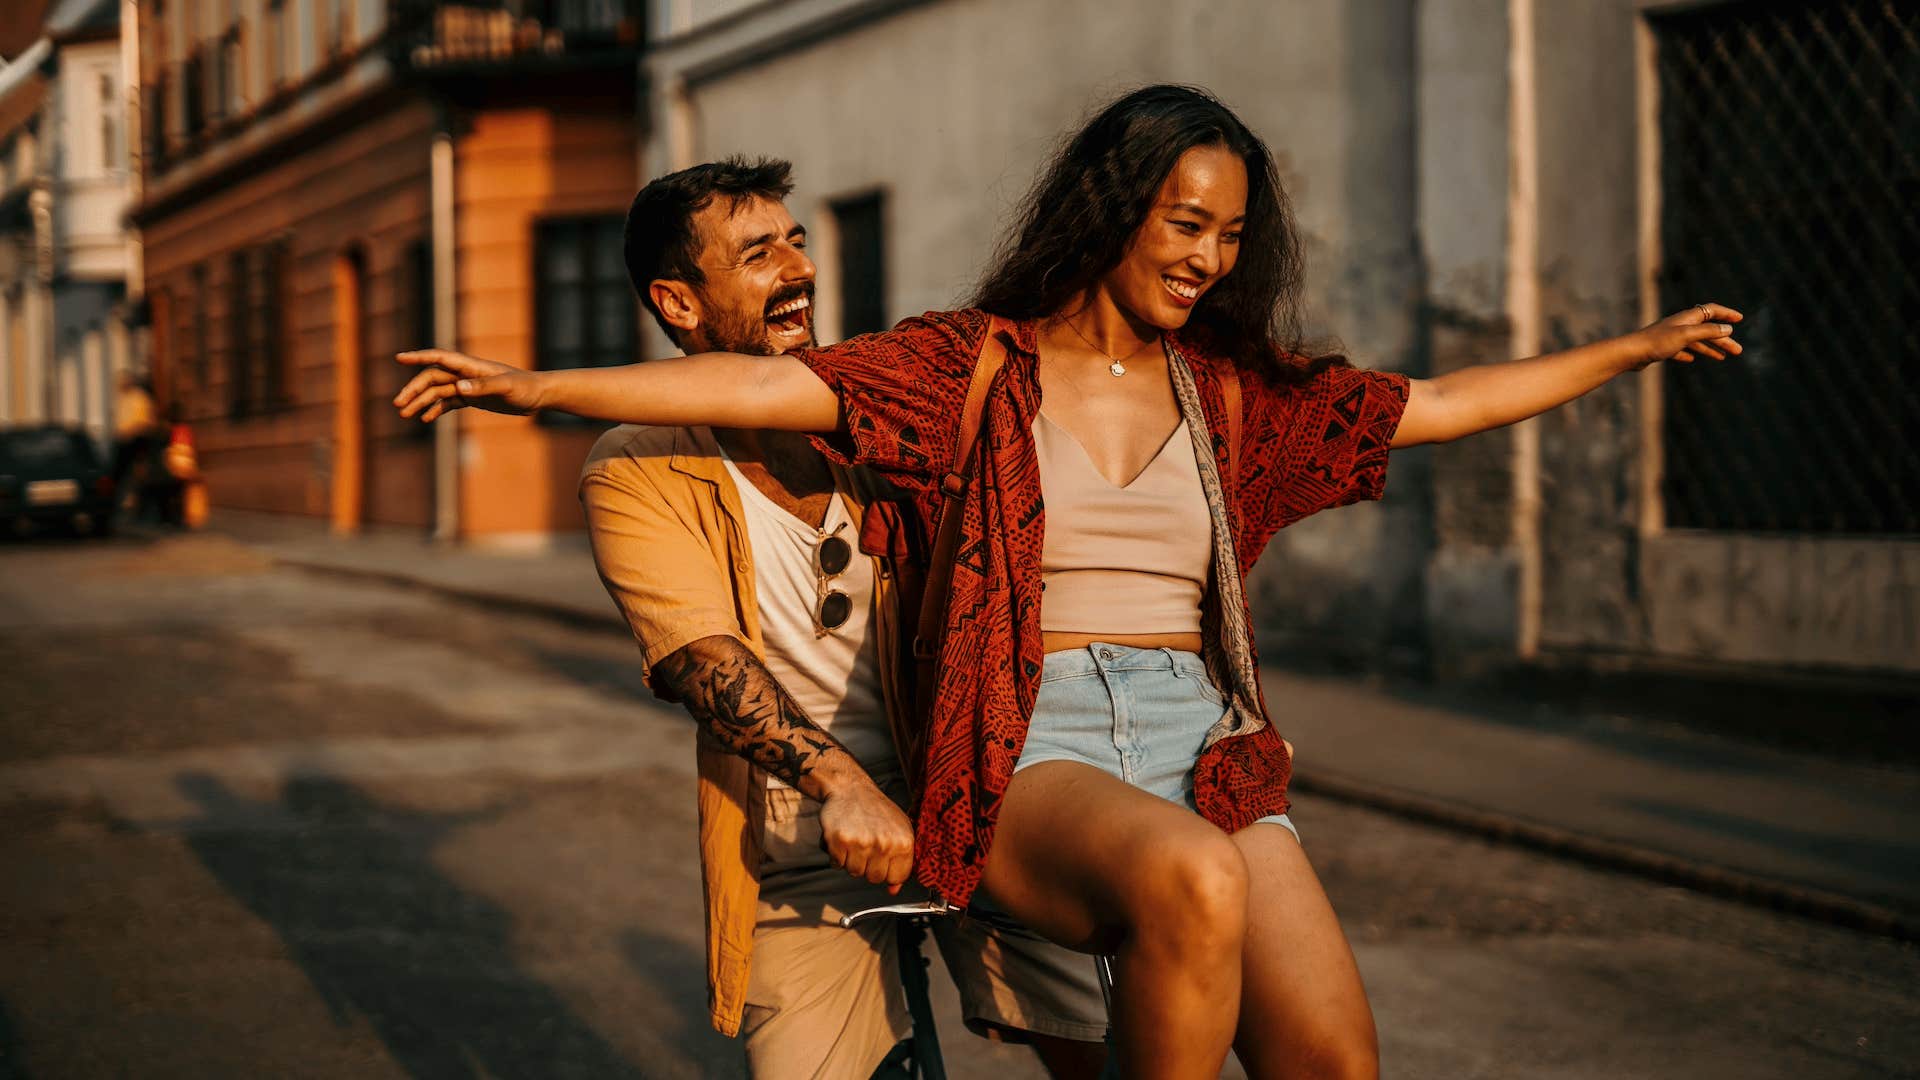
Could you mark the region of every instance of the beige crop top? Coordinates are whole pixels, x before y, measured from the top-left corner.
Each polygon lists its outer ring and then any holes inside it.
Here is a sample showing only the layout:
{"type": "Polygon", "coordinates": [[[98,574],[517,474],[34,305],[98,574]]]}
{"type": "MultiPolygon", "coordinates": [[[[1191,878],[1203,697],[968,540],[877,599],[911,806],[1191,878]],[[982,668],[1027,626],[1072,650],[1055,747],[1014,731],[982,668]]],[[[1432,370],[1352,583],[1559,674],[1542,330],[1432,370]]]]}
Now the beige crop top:
{"type": "Polygon", "coordinates": [[[1144,470],[1126,488],[1115,487],[1097,468],[1078,441],[1040,412],[1033,424],[1046,516],[1042,557],[1042,630],[1122,634],[1198,633],[1201,603],[1211,564],[1211,522],[1187,424],[1183,421],[1144,470]]]}

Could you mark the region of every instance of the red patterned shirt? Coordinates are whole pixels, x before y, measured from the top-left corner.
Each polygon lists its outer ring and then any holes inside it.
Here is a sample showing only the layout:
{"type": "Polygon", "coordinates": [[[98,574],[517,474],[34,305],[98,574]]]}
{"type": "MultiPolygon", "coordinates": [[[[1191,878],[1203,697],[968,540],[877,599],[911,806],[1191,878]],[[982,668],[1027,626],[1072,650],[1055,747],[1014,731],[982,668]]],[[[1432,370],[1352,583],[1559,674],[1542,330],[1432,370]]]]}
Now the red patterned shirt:
{"type": "MultiPolygon", "coordinates": [[[[1406,377],[1339,365],[1296,387],[1250,371],[1241,376],[1241,433],[1237,476],[1230,469],[1225,405],[1215,366],[1227,364],[1197,334],[1169,334],[1169,355],[1192,379],[1174,378],[1185,414],[1214,454],[1201,468],[1217,520],[1226,520],[1229,543],[1216,543],[1213,580],[1204,602],[1202,625],[1210,666],[1233,707],[1195,765],[1196,798],[1202,815],[1228,832],[1286,810],[1290,760],[1261,700],[1241,579],[1277,530],[1322,509],[1381,496],[1390,444],[1409,394],[1406,377]]],[[[1007,362],[989,394],[963,515],[932,717],[927,717],[916,795],[916,869],[919,880],[956,904],[966,904],[978,882],[1002,798],[1021,751],[1037,695],[1043,660],[1040,581],[1044,508],[1032,425],[1040,407],[1035,327],[1015,324],[1007,362]]],[[[794,354],[834,390],[843,405],[844,432],[818,443],[829,456],[878,469],[910,494],[924,537],[934,536],[942,501],[938,483],[953,456],[963,402],[989,323],[986,313],[972,310],[911,317],[888,331],[794,354]]]]}

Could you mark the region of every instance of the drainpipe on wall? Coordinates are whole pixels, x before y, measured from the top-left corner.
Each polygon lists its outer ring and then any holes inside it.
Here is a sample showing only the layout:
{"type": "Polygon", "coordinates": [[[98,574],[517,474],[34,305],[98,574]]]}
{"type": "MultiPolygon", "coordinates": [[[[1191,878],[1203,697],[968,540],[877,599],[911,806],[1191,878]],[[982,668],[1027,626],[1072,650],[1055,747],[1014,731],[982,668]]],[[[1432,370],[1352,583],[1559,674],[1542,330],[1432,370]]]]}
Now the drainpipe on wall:
{"type": "MultiPolygon", "coordinates": [[[[433,326],[435,348],[457,349],[454,210],[454,148],[450,120],[444,108],[432,140],[430,154],[432,271],[434,295],[433,326]]],[[[440,417],[434,424],[434,539],[444,542],[456,541],[460,534],[460,412],[455,412],[440,417]]]]}
{"type": "Polygon", "coordinates": [[[54,349],[54,314],[51,288],[54,272],[52,198],[43,178],[28,196],[33,232],[32,269],[22,296],[26,309],[26,344],[29,400],[33,403],[30,419],[49,420],[58,415],[58,397],[55,384],[54,349]]]}
{"type": "MultiPolygon", "coordinates": [[[[143,176],[144,118],[140,107],[142,82],[139,55],[140,29],[138,0],[120,0],[120,102],[102,105],[118,110],[122,133],[127,207],[138,206],[144,194],[143,176]]],[[[110,323],[122,339],[116,354],[127,369],[143,373],[150,379],[163,374],[153,370],[150,327],[145,300],[143,237],[140,229],[123,219],[125,299],[110,323]]],[[[171,388],[157,383],[152,387],[165,409],[171,388]]]]}
{"type": "MultiPolygon", "coordinates": [[[[1539,236],[1538,159],[1534,0],[1509,0],[1509,217],[1505,306],[1511,333],[1511,356],[1528,357],[1540,354],[1543,336],[1539,287],[1539,236]]],[[[1521,660],[1531,660],[1538,655],[1543,601],[1543,554],[1541,548],[1540,422],[1536,417],[1515,426],[1512,465],[1512,535],[1518,562],[1516,653],[1521,660]]]]}
{"type": "MultiPolygon", "coordinates": [[[[1643,326],[1661,319],[1659,288],[1660,253],[1662,248],[1658,55],[1652,27],[1642,11],[1635,22],[1637,124],[1639,316],[1643,326]]],[[[1640,396],[1640,451],[1638,537],[1644,541],[1665,531],[1663,489],[1664,451],[1664,401],[1661,386],[1663,363],[1644,366],[1637,377],[1640,396]]],[[[1637,591],[1641,584],[1637,577],[1628,584],[1637,591]]]]}
{"type": "MultiPolygon", "coordinates": [[[[120,64],[122,97],[117,106],[123,134],[127,206],[138,206],[144,196],[144,164],[142,157],[145,144],[144,119],[140,105],[142,83],[139,58],[139,6],[136,0],[121,0],[120,64]]],[[[144,280],[143,237],[138,227],[126,223],[127,259],[125,270],[126,293],[129,301],[136,305],[145,296],[144,280]]]]}

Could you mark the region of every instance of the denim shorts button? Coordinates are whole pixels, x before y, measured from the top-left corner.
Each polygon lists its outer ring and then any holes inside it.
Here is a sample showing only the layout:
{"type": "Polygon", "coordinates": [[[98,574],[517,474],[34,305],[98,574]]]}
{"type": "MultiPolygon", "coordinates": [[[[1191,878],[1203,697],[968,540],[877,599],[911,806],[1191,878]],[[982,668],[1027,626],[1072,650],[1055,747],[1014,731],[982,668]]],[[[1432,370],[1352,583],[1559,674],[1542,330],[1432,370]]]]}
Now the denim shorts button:
{"type": "Polygon", "coordinates": [[[1108,648],[1103,648],[1101,651],[1101,657],[1106,660],[1114,660],[1116,655],[1112,649],[1108,648]]]}

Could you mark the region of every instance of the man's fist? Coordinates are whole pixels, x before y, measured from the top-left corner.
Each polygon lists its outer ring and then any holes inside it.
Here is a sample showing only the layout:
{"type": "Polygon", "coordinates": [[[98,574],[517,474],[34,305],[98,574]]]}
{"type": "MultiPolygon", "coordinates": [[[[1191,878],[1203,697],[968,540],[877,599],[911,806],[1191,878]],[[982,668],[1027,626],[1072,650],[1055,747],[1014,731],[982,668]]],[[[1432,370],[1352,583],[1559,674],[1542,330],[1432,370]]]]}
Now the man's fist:
{"type": "Polygon", "coordinates": [[[820,815],[823,843],[833,863],[855,876],[876,884],[886,884],[894,894],[908,880],[912,866],[914,837],[912,826],[904,812],[876,786],[869,782],[851,785],[822,801],[820,815]]]}

